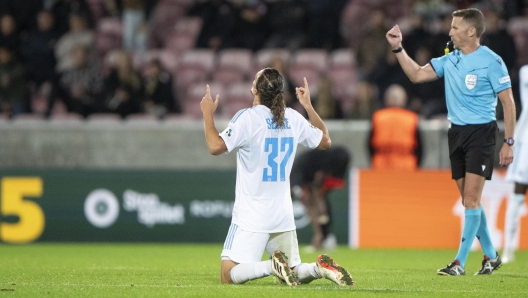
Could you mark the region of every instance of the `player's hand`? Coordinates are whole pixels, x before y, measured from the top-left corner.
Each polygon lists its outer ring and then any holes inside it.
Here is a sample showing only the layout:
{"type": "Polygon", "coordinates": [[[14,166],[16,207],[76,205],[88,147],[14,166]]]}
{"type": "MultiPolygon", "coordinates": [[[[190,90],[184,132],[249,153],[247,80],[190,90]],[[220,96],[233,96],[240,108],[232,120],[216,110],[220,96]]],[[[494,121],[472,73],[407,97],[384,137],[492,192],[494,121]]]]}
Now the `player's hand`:
{"type": "Polygon", "coordinates": [[[213,101],[210,92],[210,87],[207,83],[206,88],[206,94],[202,99],[200,103],[200,107],[203,114],[204,115],[209,114],[213,114],[217,108],[219,100],[219,96],[217,93],[215,101],[213,101]]]}
{"type": "Polygon", "coordinates": [[[402,38],[402,34],[398,25],[395,25],[394,27],[387,32],[386,37],[388,41],[392,48],[392,49],[396,49],[400,47],[401,46],[402,38]]]}
{"type": "Polygon", "coordinates": [[[296,92],[296,96],[303,107],[307,108],[307,107],[311,106],[311,101],[309,88],[308,83],[306,78],[304,76],[304,87],[297,87],[295,88],[296,92]]]}
{"type": "Polygon", "coordinates": [[[512,146],[506,145],[508,144],[503,144],[503,145],[500,151],[499,158],[500,158],[499,163],[502,166],[506,166],[510,165],[513,161],[514,153],[513,155],[513,150],[512,146]]]}

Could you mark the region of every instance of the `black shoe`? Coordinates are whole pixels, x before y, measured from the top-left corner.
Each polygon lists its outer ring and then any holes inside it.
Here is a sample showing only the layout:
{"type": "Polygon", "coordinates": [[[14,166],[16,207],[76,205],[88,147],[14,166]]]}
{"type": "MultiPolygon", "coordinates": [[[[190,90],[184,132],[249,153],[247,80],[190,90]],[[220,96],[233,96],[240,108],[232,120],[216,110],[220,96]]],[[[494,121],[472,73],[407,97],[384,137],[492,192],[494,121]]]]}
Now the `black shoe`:
{"type": "Polygon", "coordinates": [[[487,275],[492,274],[492,272],[498,269],[499,269],[502,264],[501,258],[500,257],[498,253],[496,253],[496,257],[493,259],[491,259],[485,255],[484,254],[484,258],[482,262],[482,267],[479,271],[474,274],[476,275],[487,275]]]}
{"type": "Polygon", "coordinates": [[[449,264],[444,268],[438,269],[437,272],[438,275],[449,275],[453,276],[460,275],[465,275],[465,270],[460,266],[460,262],[458,260],[454,260],[453,262],[449,264]]]}

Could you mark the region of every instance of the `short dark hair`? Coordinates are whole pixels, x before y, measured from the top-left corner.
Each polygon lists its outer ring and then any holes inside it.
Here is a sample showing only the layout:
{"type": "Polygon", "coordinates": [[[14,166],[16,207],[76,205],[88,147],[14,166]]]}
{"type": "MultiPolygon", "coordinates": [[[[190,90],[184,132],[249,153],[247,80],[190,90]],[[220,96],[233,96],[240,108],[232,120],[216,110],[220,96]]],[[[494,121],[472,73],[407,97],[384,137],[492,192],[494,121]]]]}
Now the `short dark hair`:
{"type": "Polygon", "coordinates": [[[467,8],[469,9],[464,9],[458,10],[453,12],[453,17],[462,17],[462,20],[468,24],[476,29],[476,34],[477,38],[481,37],[485,30],[484,17],[481,11],[475,8],[467,8]]]}

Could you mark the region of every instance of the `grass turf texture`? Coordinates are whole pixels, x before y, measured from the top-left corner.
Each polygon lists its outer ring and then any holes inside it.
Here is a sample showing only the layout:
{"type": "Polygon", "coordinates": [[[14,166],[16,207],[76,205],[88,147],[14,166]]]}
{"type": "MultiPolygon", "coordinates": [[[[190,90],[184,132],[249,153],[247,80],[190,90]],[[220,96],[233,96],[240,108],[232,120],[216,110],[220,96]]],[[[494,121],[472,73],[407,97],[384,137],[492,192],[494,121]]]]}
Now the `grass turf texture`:
{"type": "MultiPolygon", "coordinates": [[[[447,297],[526,297],[528,292],[528,251],[518,252],[514,263],[504,265],[490,276],[472,276],[480,267],[482,256],[481,252],[471,252],[466,267],[467,276],[452,277],[436,276],[436,270],[450,262],[457,252],[453,250],[351,250],[343,246],[329,254],[339,264],[350,270],[355,282],[355,287],[340,287],[326,280],[319,280],[293,288],[279,284],[272,276],[239,285],[223,285],[219,283],[220,254],[222,245],[181,244],[47,244],[13,245],[0,244],[0,298],[7,297],[267,297],[348,297],[352,295],[359,297],[447,297]]],[[[303,262],[314,262],[318,254],[301,254],[303,262]]]]}

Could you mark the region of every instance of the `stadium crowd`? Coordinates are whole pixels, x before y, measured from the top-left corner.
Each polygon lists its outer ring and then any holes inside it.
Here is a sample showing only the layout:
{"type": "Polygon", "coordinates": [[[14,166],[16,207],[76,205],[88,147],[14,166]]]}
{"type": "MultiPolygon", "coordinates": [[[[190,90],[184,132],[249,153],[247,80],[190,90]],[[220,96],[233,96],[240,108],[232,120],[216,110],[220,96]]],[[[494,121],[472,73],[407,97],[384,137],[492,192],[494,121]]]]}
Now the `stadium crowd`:
{"type": "Polygon", "coordinates": [[[302,111],[294,95],[294,86],[301,86],[303,76],[310,82],[315,109],[325,119],[371,119],[373,113],[384,106],[383,100],[385,89],[397,83],[404,88],[409,98],[407,108],[426,119],[446,116],[443,80],[417,85],[411,84],[387,44],[384,34],[396,22],[403,30],[405,50],[422,66],[432,58],[443,55],[451,23],[451,12],[458,8],[477,7],[485,13],[487,29],[481,41],[504,59],[512,79],[514,92],[519,89],[517,76],[519,67],[528,62],[528,52],[524,50],[528,36],[528,1],[518,0],[403,0],[156,0],[0,0],[0,118],[32,117],[37,118],[96,118],[103,114],[121,118],[137,117],[166,118],[202,118],[198,101],[203,95],[204,82],[209,82],[213,94],[219,93],[224,104],[218,115],[229,119],[239,109],[251,105],[250,91],[252,76],[256,70],[268,66],[278,69],[286,79],[285,95],[289,106],[302,111]]]}

